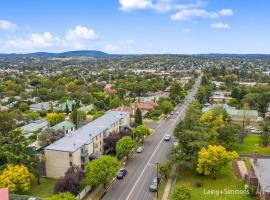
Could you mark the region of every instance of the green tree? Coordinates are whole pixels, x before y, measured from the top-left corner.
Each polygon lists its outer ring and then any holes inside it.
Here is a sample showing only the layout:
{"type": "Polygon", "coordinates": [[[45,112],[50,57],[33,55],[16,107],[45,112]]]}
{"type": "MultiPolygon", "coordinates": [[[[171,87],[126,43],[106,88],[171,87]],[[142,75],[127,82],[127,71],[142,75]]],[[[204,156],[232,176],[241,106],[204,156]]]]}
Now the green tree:
{"type": "Polygon", "coordinates": [[[170,101],[166,100],[162,102],[161,101],[160,108],[163,114],[167,115],[166,116],[167,118],[167,116],[171,111],[172,113],[173,107],[173,105],[170,101]]]}
{"type": "Polygon", "coordinates": [[[116,152],[118,157],[122,157],[126,156],[127,160],[128,160],[130,152],[136,147],[136,143],[132,140],[132,138],[128,136],[125,136],[121,138],[116,144],[116,152]]]}
{"type": "Polygon", "coordinates": [[[142,125],[143,121],[142,114],[140,108],[137,108],[135,114],[135,125],[137,126],[142,125]]]}
{"type": "Polygon", "coordinates": [[[27,139],[25,138],[20,129],[16,129],[12,131],[11,131],[4,137],[0,138],[1,143],[0,150],[0,157],[4,157],[8,163],[16,164],[20,164],[24,163],[30,166],[33,158],[31,153],[30,152],[28,147],[29,143],[27,139]]]}
{"type": "Polygon", "coordinates": [[[264,147],[268,146],[270,141],[269,142],[270,138],[270,129],[269,122],[265,122],[261,124],[262,129],[261,138],[261,143],[264,147]]]}
{"type": "Polygon", "coordinates": [[[77,200],[77,198],[72,194],[68,192],[60,192],[62,193],[55,194],[48,198],[45,199],[47,200],[77,200]]]}
{"type": "Polygon", "coordinates": [[[227,148],[231,148],[235,143],[237,143],[239,137],[240,127],[239,125],[233,124],[225,124],[225,125],[217,130],[218,133],[217,138],[217,143],[227,148]]]}
{"type": "Polygon", "coordinates": [[[153,109],[155,110],[150,110],[147,114],[147,115],[149,118],[154,120],[155,121],[159,120],[160,115],[161,117],[162,112],[158,109],[153,109]]]}
{"type": "Polygon", "coordinates": [[[110,105],[109,106],[111,109],[119,107],[121,104],[121,99],[117,96],[115,97],[110,101],[110,105]]]}
{"type": "Polygon", "coordinates": [[[198,157],[197,172],[204,175],[212,175],[215,180],[216,178],[217,173],[222,173],[224,169],[225,169],[230,166],[231,161],[232,161],[238,157],[238,154],[234,151],[231,152],[226,150],[223,146],[219,145],[220,146],[210,145],[209,145],[207,149],[203,147],[198,154],[199,155],[198,157]]]}
{"type": "Polygon", "coordinates": [[[105,189],[106,184],[116,175],[118,170],[119,170],[120,164],[120,162],[114,157],[107,155],[103,156],[101,156],[101,157],[90,162],[88,162],[86,169],[86,174],[88,182],[91,186],[96,186],[100,184],[103,184],[105,189]]]}
{"type": "Polygon", "coordinates": [[[175,186],[172,193],[172,200],[191,200],[191,188],[184,184],[179,184],[175,186]]]}
{"type": "Polygon", "coordinates": [[[168,178],[170,172],[171,166],[171,164],[168,160],[167,162],[161,163],[159,166],[159,170],[161,174],[165,176],[165,178],[168,178]]]}
{"type": "Polygon", "coordinates": [[[65,107],[65,111],[67,115],[70,113],[69,108],[67,103],[65,104],[66,106],[65,107]]]}
{"type": "Polygon", "coordinates": [[[4,111],[0,111],[0,135],[4,136],[5,135],[16,127],[15,121],[12,115],[13,114],[11,114],[6,110],[2,110],[4,111]]]}
{"type": "Polygon", "coordinates": [[[142,125],[138,126],[132,129],[133,136],[137,141],[141,140],[144,141],[144,137],[147,136],[151,135],[151,131],[152,132],[150,128],[145,125],[142,125]]]}
{"type": "Polygon", "coordinates": [[[52,103],[50,103],[50,113],[53,113],[54,112],[54,108],[52,103]]]}
{"type": "Polygon", "coordinates": [[[40,147],[44,147],[52,143],[54,138],[50,131],[47,129],[43,131],[38,135],[38,140],[40,147]]]}
{"type": "Polygon", "coordinates": [[[64,121],[65,119],[65,115],[62,113],[47,113],[46,118],[46,119],[50,125],[51,126],[53,126],[59,123],[64,121]]]}

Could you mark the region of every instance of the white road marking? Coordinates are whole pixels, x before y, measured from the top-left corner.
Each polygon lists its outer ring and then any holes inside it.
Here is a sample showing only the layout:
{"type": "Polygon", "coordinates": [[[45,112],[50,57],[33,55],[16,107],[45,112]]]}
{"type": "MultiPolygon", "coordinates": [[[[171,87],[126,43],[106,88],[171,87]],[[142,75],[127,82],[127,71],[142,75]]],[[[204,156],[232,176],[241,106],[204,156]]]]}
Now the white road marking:
{"type": "Polygon", "coordinates": [[[163,140],[164,137],[162,137],[161,141],[159,143],[149,159],[147,163],[141,173],[137,180],[133,186],[126,199],[127,200],[129,200],[130,197],[135,188],[139,181],[145,171],[147,167],[150,163],[150,162],[154,156],[160,145],[162,144],[163,140]]]}

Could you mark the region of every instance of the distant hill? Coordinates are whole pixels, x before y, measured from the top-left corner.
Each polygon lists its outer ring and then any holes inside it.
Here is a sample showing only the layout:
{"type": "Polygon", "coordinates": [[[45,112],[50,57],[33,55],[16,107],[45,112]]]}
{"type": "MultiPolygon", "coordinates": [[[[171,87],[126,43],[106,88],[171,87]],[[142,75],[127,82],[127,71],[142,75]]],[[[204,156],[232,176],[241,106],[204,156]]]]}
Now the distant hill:
{"type": "Polygon", "coordinates": [[[215,53],[211,53],[209,54],[195,54],[198,56],[216,57],[231,57],[240,58],[255,59],[261,59],[270,58],[270,55],[268,54],[221,54],[215,53]]]}
{"type": "Polygon", "coordinates": [[[17,54],[13,53],[9,54],[0,54],[0,58],[8,58],[25,57],[71,57],[82,56],[93,57],[97,58],[110,57],[111,55],[101,51],[91,50],[81,50],[79,51],[70,51],[59,53],[41,52],[30,53],[22,54],[17,54]]]}
{"type": "Polygon", "coordinates": [[[38,52],[22,54],[10,53],[12,54],[1,54],[0,52],[0,58],[6,58],[27,57],[75,57],[82,56],[100,58],[116,57],[125,56],[180,56],[178,55],[185,56],[195,56],[216,57],[232,57],[237,58],[258,59],[270,59],[270,55],[268,54],[221,54],[217,53],[201,54],[153,54],[108,54],[104,52],[95,50],[80,50],[76,51],[70,51],[58,53],[44,52],[38,52]]]}

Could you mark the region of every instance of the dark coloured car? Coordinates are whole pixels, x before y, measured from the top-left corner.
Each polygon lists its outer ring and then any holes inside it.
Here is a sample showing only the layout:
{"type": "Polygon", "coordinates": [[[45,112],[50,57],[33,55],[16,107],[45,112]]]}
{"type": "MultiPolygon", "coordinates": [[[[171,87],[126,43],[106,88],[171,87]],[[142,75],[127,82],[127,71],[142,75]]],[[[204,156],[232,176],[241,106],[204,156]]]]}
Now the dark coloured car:
{"type": "Polygon", "coordinates": [[[151,182],[149,186],[149,191],[152,192],[156,192],[158,189],[158,178],[155,176],[151,182]]]}
{"type": "Polygon", "coordinates": [[[118,172],[117,177],[117,179],[122,179],[127,175],[128,171],[126,169],[122,169],[118,172]]]}

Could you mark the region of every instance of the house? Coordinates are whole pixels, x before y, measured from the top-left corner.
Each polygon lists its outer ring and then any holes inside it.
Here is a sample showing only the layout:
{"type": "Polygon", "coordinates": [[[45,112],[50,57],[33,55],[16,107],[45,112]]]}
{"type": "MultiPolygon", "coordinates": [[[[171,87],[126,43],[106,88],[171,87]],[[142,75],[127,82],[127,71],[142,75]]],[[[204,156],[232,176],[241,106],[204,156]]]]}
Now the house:
{"type": "Polygon", "coordinates": [[[218,92],[214,92],[212,96],[209,99],[209,103],[214,104],[222,104],[226,103],[227,100],[231,99],[230,95],[232,94],[230,92],[226,92],[216,91],[218,92]]]}
{"type": "Polygon", "coordinates": [[[247,177],[246,178],[246,182],[248,185],[252,185],[256,187],[257,189],[257,191],[256,192],[259,197],[259,199],[264,200],[270,200],[270,159],[268,158],[257,158],[255,153],[254,159],[250,159],[251,166],[251,170],[248,173],[247,177]]]}
{"type": "Polygon", "coordinates": [[[6,106],[1,106],[0,104],[0,111],[4,110],[8,110],[8,107],[6,106]]]}
{"type": "Polygon", "coordinates": [[[62,131],[60,130],[64,131],[65,134],[72,133],[70,132],[75,131],[75,125],[70,121],[66,120],[62,122],[55,125],[56,126],[51,127],[51,129],[53,129],[55,131],[62,131]]]}
{"type": "Polygon", "coordinates": [[[227,112],[230,118],[230,121],[237,123],[243,123],[245,121],[246,124],[256,124],[262,121],[263,120],[259,115],[257,110],[243,110],[231,109],[227,109],[227,112]]]}
{"type": "Polygon", "coordinates": [[[44,119],[40,119],[38,120],[37,120],[33,122],[28,124],[21,127],[19,128],[23,131],[22,132],[25,136],[26,137],[30,137],[33,133],[44,130],[45,129],[49,126],[48,122],[44,119]]]}
{"type": "Polygon", "coordinates": [[[212,81],[212,85],[213,84],[215,88],[219,89],[221,86],[222,84],[223,86],[224,82],[214,81],[212,81]]]}
{"type": "Polygon", "coordinates": [[[239,110],[226,104],[213,104],[203,108],[202,111],[203,113],[211,110],[215,108],[216,107],[223,107],[227,112],[230,121],[236,123],[243,123],[244,119],[247,124],[255,124],[260,122],[263,120],[259,115],[257,110],[239,110]]]}
{"type": "MultiPolygon", "coordinates": [[[[66,111],[66,108],[67,106],[69,111],[71,112],[73,109],[73,105],[77,104],[76,103],[76,101],[74,100],[66,100],[66,102],[62,103],[59,104],[57,109],[58,109],[64,112],[66,111]]],[[[82,105],[81,101],[79,104],[82,105]]]]}
{"type": "Polygon", "coordinates": [[[137,103],[130,104],[132,105],[130,106],[123,106],[125,105],[120,106],[114,110],[119,111],[129,112],[130,116],[130,117],[134,117],[135,115],[136,109],[139,108],[141,110],[142,114],[142,116],[145,116],[146,115],[148,111],[152,110],[158,107],[158,104],[157,103],[149,102],[141,102],[137,103]]]}
{"type": "Polygon", "coordinates": [[[32,104],[28,107],[30,107],[30,110],[37,112],[46,112],[50,111],[50,104],[52,103],[48,102],[39,102],[41,103],[32,104]]]}
{"type": "Polygon", "coordinates": [[[121,129],[130,124],[130,120],[129,113],[125,112],[115,111],[108,111],[104,115],[69,134],[46,147],[44,151],[46,160],[46,176],[53,178],[58,178],[64,175],[68,168],[74,165],[78,166],[84,169],[86,164],[91,158],[96,157],[103,154],[103,139],[111,134],[111,133],[116,132],[118,133],[121,129]]]}
{"type": "Polygon", "coordinates": [[[78,111],[82,111],[86,113],[88,113],[92,110],[94,109],[94,105],[92,103],[91,105],[83,106],[78,109],[78,111]]]}
{"type": "Polygon", "coordinates": [[[103,90],[105,93],[112,94],[116,93],[116,90],[112,88],[112,85],[111,84],[107,84],[107,86],[106,84],[103,90]]]}
{"type": "Polygon", "coordinates": [[[189,83],[189,82],[191,79],[191,77],[182,77],[179,82],[180,84],[185,85],[188,83],[189,83]]]}

